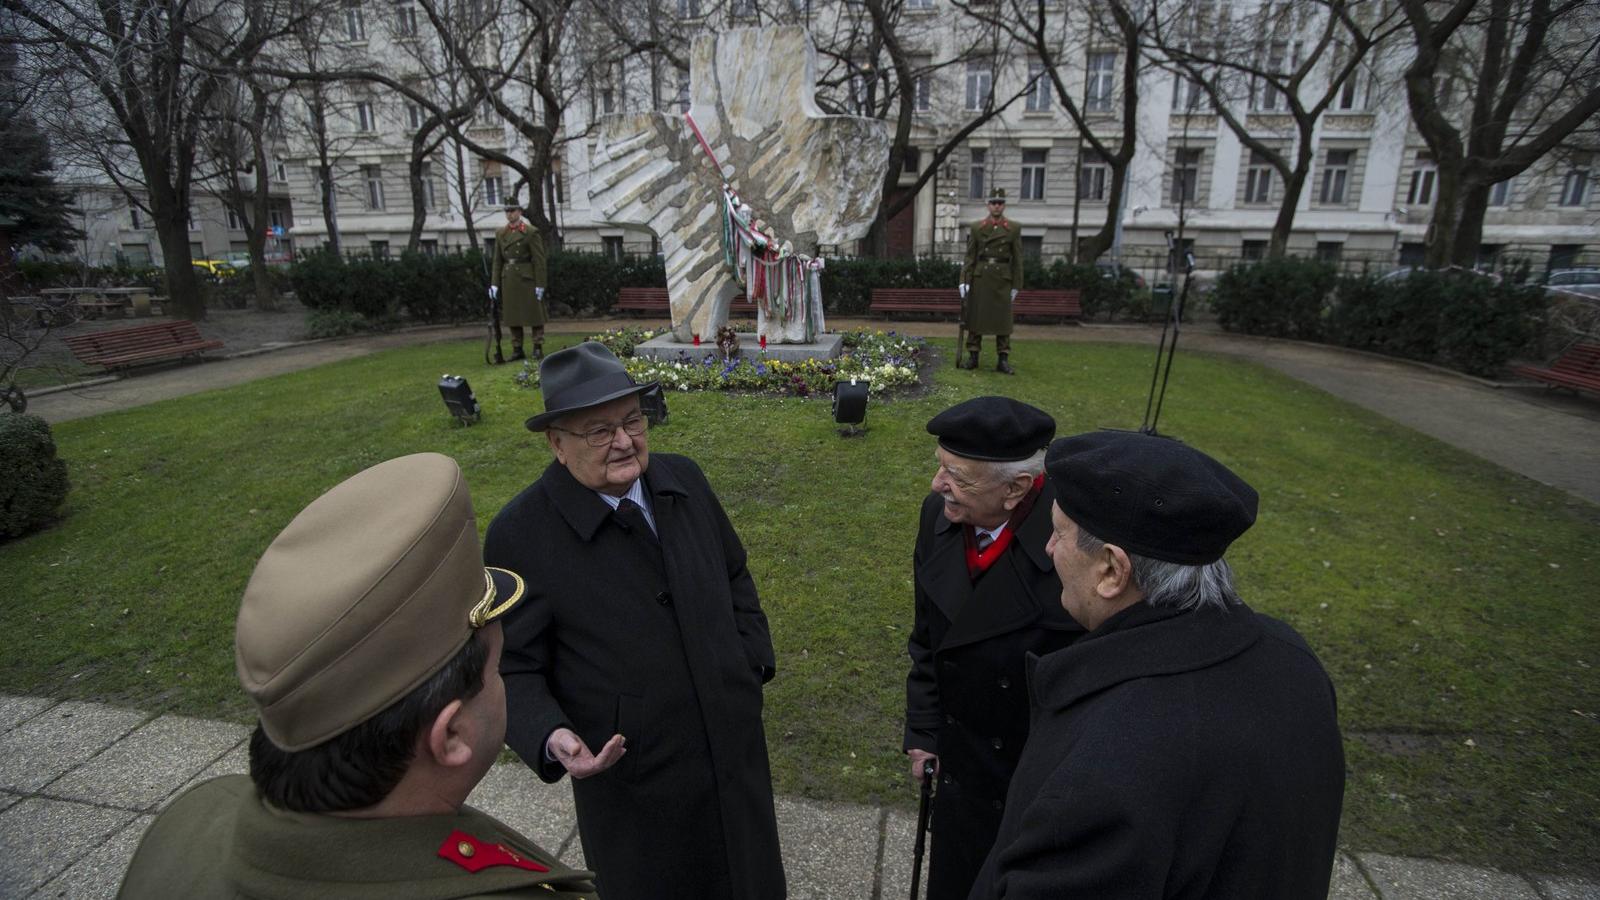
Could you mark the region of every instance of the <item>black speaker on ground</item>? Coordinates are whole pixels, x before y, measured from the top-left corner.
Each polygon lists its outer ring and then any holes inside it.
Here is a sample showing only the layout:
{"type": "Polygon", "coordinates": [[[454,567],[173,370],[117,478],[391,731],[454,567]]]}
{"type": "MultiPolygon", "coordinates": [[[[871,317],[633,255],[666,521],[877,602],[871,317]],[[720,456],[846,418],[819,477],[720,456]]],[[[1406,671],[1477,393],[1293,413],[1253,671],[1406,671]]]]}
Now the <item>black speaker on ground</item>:
{"type": "Polygon", "coordinates": [[[835,423],[846,426],[840,430],[841,435],[846,437],[858,435],[865,431],[864,423],[867,407],[869,388],[868,383],[852,380],[848,382],[835,382],[833,397],[833,415],[835,423]]]}
{"type": "Polygon", "coordinates": [[[444,374],[438,384],[439,391],[449,412],[464,424],[470,425],[480,420],[482,411],[465,377],[444,374]]]}

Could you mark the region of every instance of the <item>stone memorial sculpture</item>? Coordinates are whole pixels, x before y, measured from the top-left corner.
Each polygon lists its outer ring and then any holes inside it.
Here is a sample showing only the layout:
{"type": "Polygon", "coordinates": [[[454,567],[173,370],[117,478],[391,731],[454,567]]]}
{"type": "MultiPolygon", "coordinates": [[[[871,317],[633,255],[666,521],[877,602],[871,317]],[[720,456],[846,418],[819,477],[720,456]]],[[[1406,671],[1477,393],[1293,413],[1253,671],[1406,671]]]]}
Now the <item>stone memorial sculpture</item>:
{"type": "Polygon", "coordinates": [[[759,335],[772,343],[810,343],[825,328],[818,277],[823,261],[813,257],[819,244],[835,245],[864,236],[877,213],[890,142],[887,123],[871,118],[824,115],[815,102],[816,51],[802,28],[739,29],[697,38],[691,53],[691,107],[685,116],[638,112],[605,117],[593,156],[589,194],[598,221],[652,231],[660,240],[666,271],[675,341],[688,344],[698,335],[710,340],[727,321],[731,303],[742,291],[757,305],[759,335]]]}

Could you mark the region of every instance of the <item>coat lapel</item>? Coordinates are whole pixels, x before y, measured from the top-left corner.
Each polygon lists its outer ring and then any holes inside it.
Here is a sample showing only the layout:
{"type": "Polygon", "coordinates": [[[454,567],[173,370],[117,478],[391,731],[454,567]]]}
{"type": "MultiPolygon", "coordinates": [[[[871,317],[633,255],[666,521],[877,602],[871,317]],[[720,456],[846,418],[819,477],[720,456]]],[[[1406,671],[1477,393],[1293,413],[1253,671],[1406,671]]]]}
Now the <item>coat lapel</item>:
{"type": "Polygon", "coordinates": [[[935,549],[917,575],[930,597],[953,624],[938,649],[942,650],[979,641],[1020,628],[1039,618],[1045,602],[1059,602],[1057,598],[1034,597],[1034,586],[1053,566],[1044,549],[1050,527],[1049,504],[1037,504],[1015,533],[1011,549],[974,584],[968,576],[962,527],[941,516],[935,526],[935,549]]]}

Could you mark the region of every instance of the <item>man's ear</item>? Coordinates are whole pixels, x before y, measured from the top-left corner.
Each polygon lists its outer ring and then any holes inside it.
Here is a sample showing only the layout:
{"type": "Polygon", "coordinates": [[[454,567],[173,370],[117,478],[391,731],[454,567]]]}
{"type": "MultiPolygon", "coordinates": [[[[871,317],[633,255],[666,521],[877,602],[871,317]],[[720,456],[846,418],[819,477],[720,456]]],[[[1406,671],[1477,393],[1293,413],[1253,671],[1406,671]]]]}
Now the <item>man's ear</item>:
{"type": "Polygon", "coordinates": [[[1123,596],[1132,586],[1132,564],[1125,550],[1119,546],[1112,544],[1104,544],[1095,562],[1096,584],[1097,593],[1104,599],[1113,600],[1123,596]]]}
{"type": "Polygon", "coordinates": [[[1034,481],[1034,477],[1022,472],[1007,482],[1003,502],[1004,508],[1009,511],[1017,507],[1031,489],[1034,481]]]}
{"type": "Polygon", "coordinates": [[[463,715],[463,700],[457,699],[446,706],[436,717],[424,736],[425,749],[435,763],[442,767],[458,767],[471,762],[473,754],[471,735],[466,732],[473,727],[470,717],[463,715]]]}
{"type": "Polygon", "coordinates": [[[545,434],[549,447],[557,459],[562,465],[566,465],[567,461],[560,444],[557,434],[552,430],[546,429],[545,434]]]}

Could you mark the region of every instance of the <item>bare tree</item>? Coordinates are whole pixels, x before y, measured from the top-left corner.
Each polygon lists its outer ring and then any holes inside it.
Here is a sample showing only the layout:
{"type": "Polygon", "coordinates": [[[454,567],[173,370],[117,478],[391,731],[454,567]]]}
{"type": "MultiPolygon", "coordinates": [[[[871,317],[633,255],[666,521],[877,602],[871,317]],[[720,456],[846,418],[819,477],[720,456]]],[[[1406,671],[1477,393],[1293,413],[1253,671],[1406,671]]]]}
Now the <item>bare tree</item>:
{"type": "MultiPolygon", "coordinates": [[[[1313,161],[1313,138],[1319,119],[1352,84],[1370,53],[1397,28],[1395,11],[1384,11],[1376,0],[1309,0],[1296,4],[1266,4],[1235,20],[1212,4],[1188,1],[1166,7],[1166,16],[1156,18],[1149,33],[1153,52],[1178,74],[1173,111],[1192,114],[1214,110],[1247,150],[1268,163],[1284,185],[1267,252],[1274,257],[1283,256],[1313,161]]],[[[1270,184],[1253,178],[1246,196],[1270,197],[1270,184]]]]}
{"type": "Polygon", "coordinates": [[[266,266],[267,225],[271,217],[271,174],[269,157],[278,133],[279,110],[284,88],[252,73],[235,73],[226,78],[214,98],[206,127],[202,131],[202,156],[197,177],[240,223],[245,234],[251,263],[249,271],[257,308],[263,311],[275,310],[277,294],[266,266]]]}
{"type": "Polygon", "coordinates": [[[56,79],[77,106],[96,104],[125,139],[125,148],[137,164],[139,182],[161,244],[171,305],[185,318],[202,319],[205,314],[199,283],[190,263],[189,210],[200,131],[223,81],[219,72],[247,65],[296,18],[288,10],[288,0],[258,0],[245,4],[206,0],[177,4],[148,0],[101,0],[95,4],[74,0],[0,0],[0,6],[14,15],[23,28],[25,68],[35,76],[56,79]]]}
{"type": "Polygon", "coordinates": [[[1427,239],[1426,262],[1430,268],[1475,264],[1492,186],[1521,173],[1583,128],[1593,149],[1595,117],[1600,107],[1600,19],[1591,0],[1399,0],[1416,45],[1416,54],[1404,73],[1404,85],[1413,118],[1438,169],[1438,189],[1427,239]]]}

